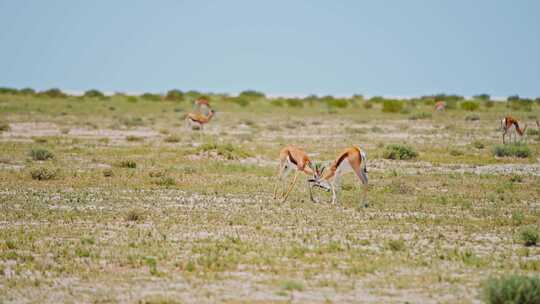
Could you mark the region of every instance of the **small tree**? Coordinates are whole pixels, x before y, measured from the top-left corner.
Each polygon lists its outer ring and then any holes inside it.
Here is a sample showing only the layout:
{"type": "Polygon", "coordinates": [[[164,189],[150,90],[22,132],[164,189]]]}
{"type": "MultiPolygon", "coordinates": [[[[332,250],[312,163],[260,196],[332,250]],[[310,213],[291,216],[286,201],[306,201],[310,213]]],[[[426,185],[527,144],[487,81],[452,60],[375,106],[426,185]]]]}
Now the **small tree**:
{"type": "Polygon", "coordinates": [[[172,101],[183,101],[184,99],[184,95],[182,91],[175,89],[168,91],[165,97],[165,100],[172,101]]]}
{"type": "Polygon", "coordinates": [[[102,92],[96,89],[93,89],[86,91],[83,96],[86,98],[104,98],[105,96],[102,92]]]}

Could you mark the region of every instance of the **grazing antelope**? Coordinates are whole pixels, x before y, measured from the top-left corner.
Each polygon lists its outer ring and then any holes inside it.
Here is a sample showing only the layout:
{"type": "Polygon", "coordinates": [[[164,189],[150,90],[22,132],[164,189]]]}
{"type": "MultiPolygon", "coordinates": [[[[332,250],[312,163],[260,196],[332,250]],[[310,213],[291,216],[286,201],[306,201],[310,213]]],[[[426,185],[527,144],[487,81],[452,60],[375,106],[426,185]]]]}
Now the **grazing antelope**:
{"type": "Polygon", "coordinates": [[[438,101],[437,103],[436,101],[435,107],[435,111],[438,112],[444,111],[446,108],[446,103],[443,101],[438,101]]]}
{"type": "Polygon", "coordinates": [[[356,147],[349,147],[343,151],[331,165],[326,173],[323,175],[325,167],[320,170],[320,175],[322,175],[319,179],[315,178],[308,181],[311,183],[310,192],[310,199],[316,203],[316,202],[312,195],[312,188],[316,186],[332,192],[332,204],[338,203],[337,202],[340,185],[342,175],[352,171],[360,180],[363,185],[364,189],[362,201],[364,202],[364,206],[367,206],[366,198],[367,194],[368,179],[367,172],[367,156],[365,152],[356,147]]]}
{"type": "Polygon", "coordinates": [[[307,154],[302,150],[294,146],[287,146],[280,151],[278,173],[273,192],[273,198],[276,199],[281,198],[282,202],[285,202],[288,196],[296,183],[300,171],[308,175],[313,175],[314,179],[320,179],[318,167],[314,165],[307,154]],[[279,184],[283,182],[283,181],[294,168],[297,168],[292,182],[284,190],[278,198],[278,192],[279,184]]]}
{"type": "Polygon", "coordinates": [[[208,98],[204,97],[200,97],[195,101],[194,106],[196,110],[200,111],[204,108],[209,109],[211,109],[208,98]]]}
{"type": "Polygon", "coordinates": [[[199,113],[189,113],[186,118],[187,126],[191,129],[196,128],[202,130],[204,125],[208,123],[212,118],[216,112],[212,109],[210,109],[208,115],[204,115],[199,113]]]}
{"type": "Polygon", "coordinates": [[[514,136],[514,143],[516,139],[516,133],[521,137],[524,135],[527,128],[527,124],[522,130],[517,120],[511,116],[507,116],[501,120],[501,128],[503,132],[503,144],[507,143],[506,142],[505,139],[507,134],[509,137],[511,142],[512,137],[512,133],[514,136]]]}

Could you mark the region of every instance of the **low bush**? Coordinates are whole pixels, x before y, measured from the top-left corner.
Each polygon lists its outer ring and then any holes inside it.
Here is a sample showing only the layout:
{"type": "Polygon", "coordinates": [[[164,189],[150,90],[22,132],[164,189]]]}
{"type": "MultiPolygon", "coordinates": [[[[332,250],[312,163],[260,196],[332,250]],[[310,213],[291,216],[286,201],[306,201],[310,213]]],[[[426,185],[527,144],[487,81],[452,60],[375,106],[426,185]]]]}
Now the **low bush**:
{"type": "Polygon", "coordinates": [[[14,88],[4,87],[0,87],[0,94],[10,94],[15,95],[19,92],[18,90],[14,88]]]}
{"type": "Polygon", "coordinates": [[[44,180],[49,180],[53,179],[57,176],[58,170],[44,167],[39,167],[41,168],[35,168],[30,171],[30,172],[32,179],[37,180],[43,181],[44,180]]]}
{"type": "Polygon", "coordinates": [[[498,145],[494,146],[492,152],[495,156],[500,157],[515,157],[524,158],[529,157],[532,153],[532,152],[528,146],[524,144],[518,143],[514,144],[502,145],[498,145]]]}
{"type": "Polygon", "coordinates": [[[480,140],[476,140],[471,144],[477,149],[481,149],[485,148],[485,144],[481,141],[480,140]]]}
{"type": "Polygon", "coordinates": [[[270,103],[272,106],[283,107],[284,105],[284,103],[282,99],[272,99],[270,102],[270,103]]]}
{"type": "Polygon", "coordinates": [[[249,99],[244,97],[231,97],[233,98],[229,98],[226,100],[241,107],[247,107],[250,103],[249,99]]]}
{"type": "Polygon", "coordinates": [[[128,211],[125,215],[125,219],[126,221],[137,222],[142,221],[144,218],[144,210],[142,209],[138,209],[132,209],[128,211]]]}
{"type": "Polygon", "coordinates": [[[38,161],[42,161],[54,158],[54,154],[49,151],[45,149],[39,148],[35,149],[32,149],[29,153],[30,157],[34,160],[38,161]]]}
{"type": "Polygon", "coordinates": [[[412,147],[405,145],[395,144],[391,144],[393,145],[388,145],[383,153],[383,158],[389,159],[402,160],[415,159],[418,155],[418,154],[412,147]]]}
{"type": "Polygon", "coordinates": [[[406,245],[404,241],[405,240],[399,239],[397,240],[390,240],[386,243],[386,247],[392,251],[396,252],[399,251],[403,251],[406,249],[406,245]]]}
{"type": "Polygon", "coordinates": [[[128,96],[126,100],[128,101],[126,102],[135,103],[138,101],[138,98],[135,96],[128,96]]]}
{"type": "Polygon", "coordinates": [[[484,284],[483,291],[484,301],[489,304],[506,304],[510,303],[517,304],[535,304],[540,303],[540,276],[535,276],[512,275],[498,278],[489,278],[484,284]]]}
{"type": "Polygon", "coordinates": [[[484,107],[488,108],[492,108],[495,104],[495,102],[491,100],[487,100],[483,102],[484,107]]]}
{"type": "Polygon", "coordinates": [[[39,93],[39,95],[44,96],[51,98],[66,98],[67,96],[67,94],[66,94],[59,89],[57,88],[53,88],[46,90],[39,93]]]}
{"type": "Polygon", "coordinates": [[[30,88],[26,87],[28,88],[24,88],[19,91],[20,94],[25,95],[33,95],[37,92],[34,89],[30,88]]]}
{"type": "Polygon", "coordinates": [[[289,98],[290,99],[286,99],[285,102],[288,105],[286,106],[292,107],[299,108],[303,107],[303,101],[299,99],[289,98]]]}
{"type": "Polygon", "coordinates": [[[179,136],[175,135],[171,135],[167,137],[163,140],[166,142],[171,143],[176,143],[180,142],[181,138],[179,136]]]}
{"type": "Polygon", "coordinates": [[[331,99],[327,99],[325,100],[327,107],[332,108],[346,108],[351,103],[346,99],[339,99],[333,98],[331,99]]]}
{"type": "Polygon", "coordinates": [[[538,230],[536,227],[531,225],[532,226],[527,226],[521,229],[519,233],[519,237],[525,246],[536,246],[540,238],[538,230]]]}
{"type": "Polygon", "coordinates": [[[126,138],[126,141],[133,142],[137,142],[144,141],[144,138],[142,137],[132,135],[128,135],[126,138]]]}
{"type": "Polygon", "coordinates": [[[264,98],[265,96],[265,94],[264,93],[253,90],[248,90],[241,92],[239,95],[239,97],[251,98],[253,99],[260,98],[264,98]]]}
{"type": "Polygon", "coordinates": [[[184,99],[184,94],[182,91],[175,89],[171,90],[169,90],[166,94],[164,99],[168,101],[183,101],[184,99]]]}
{"type": "Polygon", "coordinates": [[[479,104],[478,102],[472,101],[463,101],[465,102],[461,102],[460,106],[461,108],[462,109],[466,111],[474,111],[478,109],[480,105],[479,104]]]}
{"type": "Polygon", "coordinates": [[[104,94],[98,90],[94,89],[93,89],[86,91],[83,96],[83,97],[88,98],[105,98],[105,94],[104,94]]]}
{"type": "Polygon", "coordinates": [[[149,101],[159,101],[161,100],[161,96],[158,94],[149,93],[145,93],[140,96],[141,98],[141,99],[149,101]]]}
{"type": "Polygon", "coordinates": [[[404,105],[404,104],[402,101],[398,100],[384,100],[383,103],[382,111],[388,113],[399,113],[402,109],[404,105]]]}

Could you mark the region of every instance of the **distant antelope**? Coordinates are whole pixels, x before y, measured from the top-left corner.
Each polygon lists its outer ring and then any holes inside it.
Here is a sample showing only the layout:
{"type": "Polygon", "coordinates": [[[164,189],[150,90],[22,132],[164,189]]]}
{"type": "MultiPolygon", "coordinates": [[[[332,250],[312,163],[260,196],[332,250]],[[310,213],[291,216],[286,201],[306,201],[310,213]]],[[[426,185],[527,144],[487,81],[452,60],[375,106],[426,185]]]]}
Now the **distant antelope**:
{"type": "Polygon", "coordinates": [[[437,103],[436,101],[435,107],[435,111],[438,112],[444,111],[446,108],[446,103],[443,101],[438,101],[437,103]]]}
{"type": "Polygon", "coordinates": [[[318,166],[314,165],[307,154],[302,150],[294,146],[287,146],[280,151],[278,173],[274,188],[273,195],[274,199],[281,199],[284,203],[296,183],[299,172],[303,172],[307,175],[312,175],[314,179],[319,179],[319,173],[318,166]],[[296,168],[296,171],[293,180],[289,185],[285,187],[284,191],[278,197],[278,192],[279,184],[283,182],[283,179],[287,177],[290,172],[296,168]]]}
{"type": "Polygon", "coordinates": [[[510,140],[511,143],[512,141],[512,135],[514,135],[514,143],[516,140],[516,133],[521,137],[524,135],[527,128],[527,124],[522,130],[517,120],[511,116],[507,116],[501,120],[501,128],[503,132],[503,144],[507,143],[506,142],[505,139],[507,134],[509,136],[510,140]]]}
{"type": "Polygon", "coordinates": [[[204,125],[208,123],[212,118],[216,112],[212,109],[210,109],[208,115],[204,115],[199,113],[189,113],[186,118],[187,125],[192,129],[195,127],[201,130],[202,130],[204,125]]]}
{"type": "Polygon", "coordinates": [[[317,202],[313,198],[311,190],[313,186],[317,186],[332,192],[332,202],[333,204],[337,203],[338,197],[338,193],[340,189],[340,184],[342,175],[349,172],[354,172],[355,174],[360,180],[364,187],[362,200],[367,207],[367,201],[366,203],[368,181],[367,170],[367,156],[365,152],[356,147],[350,147],[343,151],[332,164],[327,172],[323,175],[325,167],[322,168],[320,173],[321,177],[319,179],[315,178],[310,180],[312,187],[310,187],[310,197],[313,202],[317,202]]]}

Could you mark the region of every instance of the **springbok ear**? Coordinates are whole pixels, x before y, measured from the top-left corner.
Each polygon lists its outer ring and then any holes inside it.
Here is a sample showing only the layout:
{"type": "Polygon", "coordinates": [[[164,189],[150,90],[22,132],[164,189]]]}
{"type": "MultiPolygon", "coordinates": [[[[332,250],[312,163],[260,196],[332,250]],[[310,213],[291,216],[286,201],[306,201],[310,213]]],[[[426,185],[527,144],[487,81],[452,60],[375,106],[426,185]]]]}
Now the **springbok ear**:
{"type": "Polygon", "coordinates": [[[321,175],[323,173],[326,168],[326,166],[322,166],[320,173],[321,175]]]}

